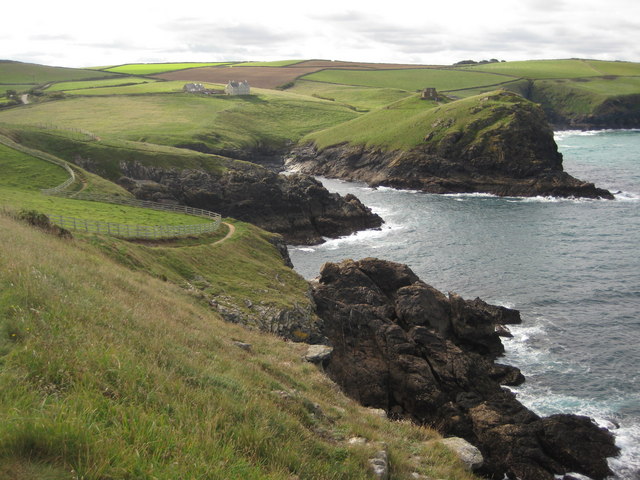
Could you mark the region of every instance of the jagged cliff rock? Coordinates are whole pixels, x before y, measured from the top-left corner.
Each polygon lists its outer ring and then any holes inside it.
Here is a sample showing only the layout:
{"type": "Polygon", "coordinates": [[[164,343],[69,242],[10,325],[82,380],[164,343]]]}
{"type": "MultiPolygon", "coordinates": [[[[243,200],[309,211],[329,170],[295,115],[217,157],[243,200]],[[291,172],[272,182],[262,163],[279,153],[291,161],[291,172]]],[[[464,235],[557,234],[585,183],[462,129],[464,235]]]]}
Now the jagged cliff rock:
{"type": "Polygon", "coordinates": [[[454,294],[446,295],[424,283],[405,265],[370,258],[357,261],[347,260],[339,264],[324,264],[319,277],[313,282],[313,294],[324,333],[334,350],[324,367],[328,375],[342,387],[346,393],[366,406],[384,409],[392,416],[434,426],[446,435],[462,437],[480,449],[486,461],[480,472],[492,478],[502,479],[504,475],[523,480],[552,480],[555,474],[578,472],[600,480],[610,474],[605,457],[616,455],[618,451],[609,432],[599,428],[588,418],[571,415],[557,415],[543,419],[523,406],[511,392],[501,387],[501,383],[523,381],[517,368],[495,364],[494,360],[503,352],[498,326],[521,321],[517,311],[489,305],[478,299],[469,302],[454,294]]]}
{"type": "Polygon", "coordinates": [[[366,182],[374,186],[382,185],[398,188],[414,189],[432,193],[451,193],[484,192],[504,196],[545,196],[602,198],[613,199],[610,192],[574,178],[562,170],[562,155],[558,152],[551,129],[541,108],[537,105],[509,92],[502,91],[489,94],[477,102],[458,109],[442,110],[440,118],[429,126],[421,143],[410,149],[392,150],[342,143],[319,150],[310,142],[293,150],[286,162],[288,169],[306,173],[366,182]],[[466,124],[460,125],[461,118],[465,119],[466,124]]]}
{"type": "MultiPolygon", "coordinates": [[[[281,234],[289,244],[315,244],[323,242],[323,237],[336,237],[350,234],[360,230],[379,227],[383,220],[352,195],[341,196],[328,191],[316,180],[306,175],[279,175],[261,167],[244,162],[234,162],[234,168],[215,174],[201,170],[165,168],[145,165],[135,162],[121,162],[120,167],[123,176],[118,182],[133,193],[137,198],[156,201],[172,201],[217,212],[223,215],[252,223],[266,230],[281,234]]],[[[84,162],[85,167],[91,167],[84,162]]]]}

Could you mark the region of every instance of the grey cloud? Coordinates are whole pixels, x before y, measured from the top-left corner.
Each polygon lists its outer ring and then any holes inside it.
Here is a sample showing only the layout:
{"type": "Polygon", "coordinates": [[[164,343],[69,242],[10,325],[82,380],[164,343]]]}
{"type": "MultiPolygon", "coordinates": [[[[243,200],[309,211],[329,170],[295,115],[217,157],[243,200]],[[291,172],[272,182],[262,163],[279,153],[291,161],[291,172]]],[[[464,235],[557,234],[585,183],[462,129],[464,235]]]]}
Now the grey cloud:
{"type": "Polygon", "coordinates": [[[191,18],[181,18],[164,26],[166,30],[174,32],[185,38],[206,38],[227,39],[226,42],[261,43],[285,42],[292,38],[289,34],[278,32],[261,25],[247,24],[238,24],[234,25],[224,24],[191,18]]]}
{"type": "Polygon", "coordinates": [[[73,37],[69,35],[65,34],[40,34],[36,35],[29,36],[28,40],[37,41],[72,41],[73,37]]]}
{"type": "Polygon", "coordinates": [[[374,17],[366,12],[346,11],[345,12],[326,14],[315,14],[309,16],[310,19],[315,20],[326,22],[350,22],[348,23],[356,22],[369,21],[374,17]]]}
{"type": "Polygon", "coordinates": [[[548,11],[546,12],[554,11],[552,12],[565,11],[566,9],[566,3],[561,0],[526,0],[524,3],[527,7],[533,10],[540,11],[548,11]]]}

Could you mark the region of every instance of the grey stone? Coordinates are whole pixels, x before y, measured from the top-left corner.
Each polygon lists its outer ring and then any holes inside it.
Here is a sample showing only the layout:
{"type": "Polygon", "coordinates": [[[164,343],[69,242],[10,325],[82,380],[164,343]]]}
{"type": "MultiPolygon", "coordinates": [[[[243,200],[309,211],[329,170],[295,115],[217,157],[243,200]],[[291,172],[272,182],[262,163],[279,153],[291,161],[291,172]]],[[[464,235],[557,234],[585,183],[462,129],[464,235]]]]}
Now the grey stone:
{"type": "Polygon", "coordinates": [[[484,459],[479,449],[462,438],[456,437],[441,439],[441,443],[455,452],[460,459],[471,471],[479,468],[484,464],[484,459]]]}
{"type": "Polygon", "coordinates": [[[233,344],[238,347],[246,351],[251,351],[252,347],[252,345],[251,344],[238,341],[233,341],[233,344]]]}
{"type": "Polygon", "coordinates": [[[366,439],[362,437],[353,437],[349,439],[348,442],[351,445],[363,445],[367,443],[366,439]]]}
{"type": "Polygon", "coordinates": [[[304,357],[305,360],[312,363],[320,363],[328,359],[331,355],[333,351],[332,347],[325,345],[310,345],[306,354],[304,357]]]}
{"type": "Polygon", "coordinates": [[[389,480],[389,468],[388,455],[386,450],[379,450],[369,461],[370,466],[374,477],[378,480],[389,480]]]}

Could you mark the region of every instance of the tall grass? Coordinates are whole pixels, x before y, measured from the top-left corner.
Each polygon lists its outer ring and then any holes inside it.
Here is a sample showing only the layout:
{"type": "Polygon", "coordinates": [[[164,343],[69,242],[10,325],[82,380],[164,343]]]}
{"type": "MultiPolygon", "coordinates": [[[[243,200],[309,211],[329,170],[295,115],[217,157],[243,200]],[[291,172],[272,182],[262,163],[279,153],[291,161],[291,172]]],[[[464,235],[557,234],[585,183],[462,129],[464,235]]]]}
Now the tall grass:
{"type": "Polygon", "coordinates": [[[224,322],[198,299],[172,282],[164,282],[114,263],[89,244],[54,238],[0,215],[0,358],[0,472],[37,472],[37,478],[121,479],[362,479],[369,478],[367,459],[377,446],[349,448],[344,440],[352,434],[387,443],[394,462],[393,479],[409,478],[412,471],[460,480],[473,478],[444,450],[424,445],[435,433],[404,423],[392,423],[369,414],[341,395],[338,389],[318,370],[300,359],[305,346],[284,342],[276,338],[224,322]],[[235,347],[233,340],[242,340],[253,344],[250,352],[235,347]],[[411,455],[418,453],[429,459],[416,466],[411,464],[411,455]]]}

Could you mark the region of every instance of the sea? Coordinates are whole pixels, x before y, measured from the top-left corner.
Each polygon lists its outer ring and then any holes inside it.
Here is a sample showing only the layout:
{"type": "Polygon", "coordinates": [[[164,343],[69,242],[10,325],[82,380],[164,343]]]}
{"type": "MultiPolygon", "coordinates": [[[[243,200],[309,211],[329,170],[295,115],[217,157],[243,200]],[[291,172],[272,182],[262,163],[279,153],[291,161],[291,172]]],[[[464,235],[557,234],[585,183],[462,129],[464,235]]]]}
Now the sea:
{"type": "Polygon", "coordinates": [[[507,354],[499,361],[520,367],[527,380],[522,386],[513,389],[521,401],[538,414],[571,413],[587,415],[613,432],[622,455],[609,461],[617,480],[640,480],[640,130],[556,131],[555,140],[564,157],[564,170],[582,180],[589,181],[614,193],[616,200],[499,197],[483,194],[439,195],[387,188],[371,188],[363,184],[320,178],[327,189],[343,194],[352,193],[386,220],[381,229],[365,231],[310,247],[289,246],[290,255],[295,268],[305,278],[317,277],[321,264],[351,258],[377,257],[408,264],[423,281],[445,292],[454,291],[468,299],[479,297],[488,302],[521,310],[522,325],[510,326],[513,338],[504,340],[507,354]]]}

